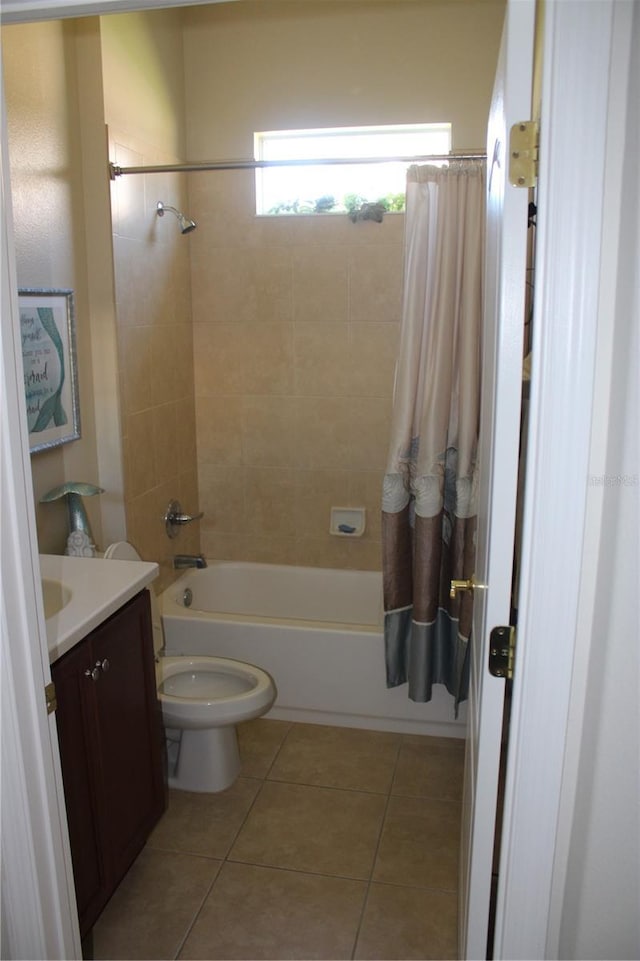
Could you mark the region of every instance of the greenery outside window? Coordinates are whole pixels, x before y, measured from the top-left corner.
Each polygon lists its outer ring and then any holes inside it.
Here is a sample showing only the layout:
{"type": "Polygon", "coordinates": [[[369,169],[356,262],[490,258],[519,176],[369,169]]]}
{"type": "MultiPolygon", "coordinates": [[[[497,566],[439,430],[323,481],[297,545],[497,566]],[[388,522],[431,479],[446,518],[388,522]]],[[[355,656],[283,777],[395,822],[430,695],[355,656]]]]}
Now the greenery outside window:
{"type": "MultiPolygon", "coordinates": [[[[387,211],[404,211],[406,170],[412,161],[407,162],[328,164],[258,168],[256,172],[256,214],[261,215],[328,213],[347,213],[354,215],[366,205],[376,205],[387,211]]],[[[349,159],[387,157],[414,157],[448,154],[451,148],[451,123],[373,126],[259,132],[254,135],[255,159],[267,161],[349,159]]]]}

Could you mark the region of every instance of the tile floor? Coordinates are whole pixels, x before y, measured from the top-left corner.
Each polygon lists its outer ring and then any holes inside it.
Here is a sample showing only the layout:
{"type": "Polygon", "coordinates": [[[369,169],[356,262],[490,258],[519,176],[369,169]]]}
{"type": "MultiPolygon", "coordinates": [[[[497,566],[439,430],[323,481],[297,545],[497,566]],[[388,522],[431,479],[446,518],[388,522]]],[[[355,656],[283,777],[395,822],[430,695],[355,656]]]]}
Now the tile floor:
{"type": "Polygon", "coordinates": [[[219,794],[171,792],[168,810],[93,929],[93,958],[108,959],[443,959],[456,957],[457,865],[464,745],[460,741],[259,719],[239,727],[242,774],[231,788],[219,794]]]}

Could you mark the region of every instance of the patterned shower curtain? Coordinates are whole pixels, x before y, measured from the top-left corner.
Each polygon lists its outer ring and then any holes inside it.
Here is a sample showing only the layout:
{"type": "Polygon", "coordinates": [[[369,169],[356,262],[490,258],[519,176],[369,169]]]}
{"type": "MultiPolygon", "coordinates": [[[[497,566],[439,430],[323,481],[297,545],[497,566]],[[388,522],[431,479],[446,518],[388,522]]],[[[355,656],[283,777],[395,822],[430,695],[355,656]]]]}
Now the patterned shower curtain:
{"type": "Polygon", "coordinates": [[[383,488],[383,568],[387,686],[392,687],[408,682],[408,696],[415,701],[430,701],[433,683],[444,684],[458,705],[468,694],[468,643],[471,631],[472,595],[467,590],[450,599],[450,580],[471,577],[475,560],[477,460],[479,417],[482,297],[485,211],[485,164],[458,162],[444,168],[412,166],[408,172],[405,237],[404,301],[394,396],[390,447],[383,488]]]}

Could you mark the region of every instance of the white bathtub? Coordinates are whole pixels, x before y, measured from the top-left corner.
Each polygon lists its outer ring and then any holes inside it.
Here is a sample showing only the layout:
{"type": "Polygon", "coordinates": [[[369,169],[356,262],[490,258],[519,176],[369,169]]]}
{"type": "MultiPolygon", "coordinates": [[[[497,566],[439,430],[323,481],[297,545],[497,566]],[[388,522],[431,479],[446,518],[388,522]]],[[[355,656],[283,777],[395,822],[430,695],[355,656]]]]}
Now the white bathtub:
{"type": "Polygon", "coordinates": [[[260,666],[274,677],[279,694],[269,716],[274,718],[381,730],[464,737],[466,714],[463,705],[455,721],[452,698],[441,685],[434,686],[434,698],[426,705],[409,701],[406,685],[391,689],[386,688],[382,616],[382,581],[380,573],[235,562],[210,561],[205,570],[189,570],[161,595],[160,604],[167,654],[212,654],[240,659],[260,666]],[[187,587],[192,593],[191,607],[185,607],[183,599],[187,587]]]}

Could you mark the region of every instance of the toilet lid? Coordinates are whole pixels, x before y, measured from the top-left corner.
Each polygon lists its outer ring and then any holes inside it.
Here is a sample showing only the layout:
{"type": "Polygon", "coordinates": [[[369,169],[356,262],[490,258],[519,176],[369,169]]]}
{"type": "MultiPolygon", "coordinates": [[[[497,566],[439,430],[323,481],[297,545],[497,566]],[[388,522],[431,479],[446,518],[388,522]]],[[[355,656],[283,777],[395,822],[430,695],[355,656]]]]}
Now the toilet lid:
{"type": "Polygon", "coordinates": [[[104,555],[105,559],[116,559],[134,561],[140,561],[141,557],[133,546],[128,542],[120,541],[112,544],[105,550],[104,555]]]}

